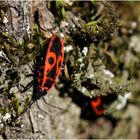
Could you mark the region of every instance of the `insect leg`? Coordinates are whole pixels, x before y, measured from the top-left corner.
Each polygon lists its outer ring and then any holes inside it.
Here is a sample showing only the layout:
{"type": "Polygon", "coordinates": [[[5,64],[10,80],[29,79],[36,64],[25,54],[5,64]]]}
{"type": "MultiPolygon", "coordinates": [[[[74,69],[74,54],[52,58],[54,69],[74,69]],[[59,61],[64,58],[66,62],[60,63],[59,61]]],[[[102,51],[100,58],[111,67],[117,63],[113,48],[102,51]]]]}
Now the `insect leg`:
{"type": "Polygon", "coordinates": [[[49,115],[48,112],[47,112],[40,108],[40,107],[37,100],[36,101],[36,102],[38,109],[45,113],[49,115]]]}
{"type": "Polygon", "coordinates": [[[22,93],[26,91],[32,87],[33,85],[34,80],[32,80],[32,81],[25,86],[25,87],[21,84],[20,84],[24,89],[21,91],[20,92],[22,93]]]}
{"type": "Polygon", "coordinates": [[[54,105],[47,103],[43,96],[42,97],[42,98],[45,104],[55,108],[58,109],[62,111],[66,111],[66,110],[60,107],[58,107],[54,105]]]}
{"type": "Polygon", "coordinates": [[[24,108],[22,112],[21,110],[21,113],[20,113],[15,117],[11,120],[14,121],[20,116],[26,112],[32,105],[35,101],[33,100],[30,102],[29,103],[27,106],[27,107],[24,108]]]}

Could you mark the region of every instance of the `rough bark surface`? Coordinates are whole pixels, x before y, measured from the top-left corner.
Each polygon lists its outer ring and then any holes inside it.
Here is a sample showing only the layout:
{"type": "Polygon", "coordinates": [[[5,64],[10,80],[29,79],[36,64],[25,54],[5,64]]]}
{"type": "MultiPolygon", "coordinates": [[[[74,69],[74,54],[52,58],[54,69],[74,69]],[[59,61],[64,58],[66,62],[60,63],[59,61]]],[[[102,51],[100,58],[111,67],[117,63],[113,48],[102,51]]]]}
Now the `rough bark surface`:
{"type": "MultiPolygon", "coordinates": [[[[41,99],[40,101],[39,99],[38,104],[42,110],[45,110],[48,114],[45,113],[40,110],[36,104],[33,105],[30,110],[20,117],[19,116],[19,120],[20,124],[16,123],[14,127],[9,125],[2,126],[5,132],[4,133],[4,137],[9,139],[10,138],[14,139],[19,138],[25,138],[23,139],[32,138],[34,139],[39,138],[73,138],[77,135],[75,135],[79,120],[80,110],[76,105],[71,104],[71,100],[67,97],[68,98],[63,99],[58,96],[58,90],[54,89],[53,88],[45,98],[49,101],[48,102],[53,105],[60,106],[69,111],[65,112],[51,107],[44,104],[41,99]]],[[[15,38],[15,40],[21,40],[32,32],[32,27],[34,23],[34,19],[35,13],[38,9],[40,15],[39,20],[41,27],[42,28],[48,30],[53,29],[55,26],[55,19],[51,12],[46,8],[45,1],[10,1],[12,0],[6,1],[7,6],[8,4],[9,9],[7,10],[6,17],[7,21],[2,29],[7,32],[7,33],[15,38]]],[[[21,77],[20,84],[26,85],[33,78],[26,78],[25,74],[27,73],[31,73],[31,71],[28,65],[23,65],[18,68],[18,72],[19,72],[21,77]]],[[[21,98],[21,102],[24,102],[24,97],[25,99],[27,95],[31,93],[32,95],[32,88],[29,90],[30,92],[20,94],[17,88],[15,88],[11,90],[14,92],[21,98]]],[[[50,32],[48,32],[48,35],[46,32],[46,36],[51,36],[50,32]]],[[[16,65],[14,69],[17,69],[16,65]]]]}

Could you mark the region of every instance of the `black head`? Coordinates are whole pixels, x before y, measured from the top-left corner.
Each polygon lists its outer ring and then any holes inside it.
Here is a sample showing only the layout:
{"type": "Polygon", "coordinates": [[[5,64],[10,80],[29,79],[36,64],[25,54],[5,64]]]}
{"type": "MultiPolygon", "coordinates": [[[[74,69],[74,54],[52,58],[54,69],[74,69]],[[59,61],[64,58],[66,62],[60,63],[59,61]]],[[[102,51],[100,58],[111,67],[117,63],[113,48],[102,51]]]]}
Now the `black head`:
{"type": "Polygon", "coordinates": [[[32,98],[33,100],[37,100],[41,98],[41,97],[46,95],[47,93],[48,92],[44,89],[40,89],[38,84],[35,80],[34,82],[33,89],[33,94],[32,98]]]}

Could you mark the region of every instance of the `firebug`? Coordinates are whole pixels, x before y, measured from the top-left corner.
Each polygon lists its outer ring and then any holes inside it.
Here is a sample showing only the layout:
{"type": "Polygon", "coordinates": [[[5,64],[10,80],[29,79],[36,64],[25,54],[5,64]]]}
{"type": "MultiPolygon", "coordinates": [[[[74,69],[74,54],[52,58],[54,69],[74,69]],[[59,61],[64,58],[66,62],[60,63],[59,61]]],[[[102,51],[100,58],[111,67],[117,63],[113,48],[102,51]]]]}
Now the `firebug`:
{"type": "Polygon", "coordinates": [[[91,102],[91,105],[93,109],[93,111],[94,111],[96,115],[102,115],[104,113],[104,109],[98,109],[98,108],[101,104],[102,103],[101,96],[98,96],[96,100],[94,98],[91,102]]]}
{"type": "Polygon", "coordinates": [[[49,90],[53,87],[56,82],[57,79],[60,74],[64,58],[64,44],[61,38],[56,34],[51,38],[51,40],[46,50],[46,48],[45,48],[40,55],[41,56],[37,56],[36,59],[34,70],[34,89],[32,99],[34,100],[38,99],[43,96],[46,95],[49,90]]]}
{"type": "MultiPolygon", "coordinates": [[[[37,56],[35,61],[33,73],[33,81],[32,81],[27,85],[23,91],[24,92],[33,85],[33,93],[31,101],[29,103],[28,107],[27,107],[17,116],[14,119],[18,118],[20,115],[27,111],[30,106],[36,101],[48,93],[48,92],[55,84],[57,79],[60,74],[64,58],[64,44],[62,39],[56,34],[54,34],[51,39],[48,45],[42,49],[42,50],[39,56],[37,56]]],[[[62,110],[61,108],[55,106],[48,103],[44,101],[45,103],[56,108],[58,108],[62,110]]]]}

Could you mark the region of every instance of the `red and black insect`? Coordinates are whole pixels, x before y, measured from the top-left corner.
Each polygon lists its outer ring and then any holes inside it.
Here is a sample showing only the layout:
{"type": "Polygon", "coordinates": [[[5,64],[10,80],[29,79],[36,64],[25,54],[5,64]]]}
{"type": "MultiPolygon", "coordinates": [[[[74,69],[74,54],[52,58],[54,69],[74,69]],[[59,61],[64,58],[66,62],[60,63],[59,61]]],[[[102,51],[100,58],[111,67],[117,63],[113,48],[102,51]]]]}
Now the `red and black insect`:
{"type": "Polygon", "coordinates": [[[96,115],[103,115],[105,110],[104,109],[100,109],[97,107],[100,107],[102,103],[102,101],[101,96],[98,96],[96,100],[94,98],[91,102],[91,105],[93,109],[93,111],[94,111],[96,115]]]}
{"type": "Polygon", "coordinates": [[[41,54],[40,55],[36,57],[36,60],[34,68],[34,87],[32,99],[34,100],[38,99],[43,96],[46,95],[49,90],[53,87],[56,82],[57,79],[60,74],[64,58],[64,44],[61,38],[56,34],[51,38],[51,42],[50,40],[48,47],[43,49],[41,54]]]}
{"type": "MultiPolygon", "coordinates": [[[[27,108],[24,109],[18,116],[19,116],[25,112],[34,102],[42,97],[47,94],[50,89],[55,85],[57,79],[60,74],[64,58],[64,44],[62,39],[56,34],[54,34],[49,43],[50,44],[46,44],[46,47],[43,48],[39,56],[37,56],[35,61],[34,68],[33,73],[34,71],[33,77],[33,81],[27,85],[23,91],[24,92],[29,88],[33,85],[33,92],[32,99],[27,108]]],[[[61,108],[51,105],[51,106],[61,109],[61,108]]],[[[45,103],[49,105],[51,104],[49,104],[45,102],[45,103]]]]}

